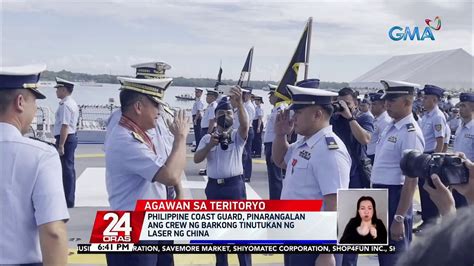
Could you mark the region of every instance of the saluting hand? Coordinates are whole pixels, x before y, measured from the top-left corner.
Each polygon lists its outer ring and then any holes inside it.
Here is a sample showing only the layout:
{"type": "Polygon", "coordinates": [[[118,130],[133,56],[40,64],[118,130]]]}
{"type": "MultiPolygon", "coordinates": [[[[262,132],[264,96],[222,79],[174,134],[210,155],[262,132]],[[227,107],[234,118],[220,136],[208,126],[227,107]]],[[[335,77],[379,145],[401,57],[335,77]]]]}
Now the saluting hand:
{"type": "Polygon", "coordinates": [[[290,110],[286,110],[278,113],[276,117],[275,124],[274,126],[276,135],[289,135],[292,131],[293,127],[293,123],[294,124],[292,119],[290,119],[290,110]]]}
{"type": "Polygon", "coordinates": [[[189,132],[189,125],[190,121],[189,117],[186,116],[186,114],[185,110],[179,110],[175,115],[174,120],[169,126],[170,131],[173,135],[175,137],[181,137],[186,138],[189,132]]]}

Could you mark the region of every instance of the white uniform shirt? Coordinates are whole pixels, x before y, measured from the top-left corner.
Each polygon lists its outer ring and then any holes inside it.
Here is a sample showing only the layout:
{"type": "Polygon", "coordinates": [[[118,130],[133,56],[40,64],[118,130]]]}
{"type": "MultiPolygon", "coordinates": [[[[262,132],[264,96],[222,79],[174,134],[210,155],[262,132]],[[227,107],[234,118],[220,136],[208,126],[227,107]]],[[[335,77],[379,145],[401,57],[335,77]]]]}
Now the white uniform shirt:
{"type": "Polygon", "coordinates": [[[403,185],[405,178],[400,168],[400,161],[403,156],[403,151],[411,149],[415,149],[423,152],[425,145],[422,132],[415,120],[412,114],[410,114],[394,124],[393,121],[385,128],[377,144],[374,163],[371,175],[371,181],[373,184],[396,185],[403,185]]]}
{"type": "Polygon", "coordinates": [[[429,112],[424,115],[421,123],[421,127],[425,143],[425,152],[431,152],[435,150],[436,146],[436,138],[441,137],[445,137],[446,124],[446,120],[444,115],[442,111],[436,105],[435,108],[429,112]]]}
{"type": "Polygon", "coordinates": [[[257,120],[257,119],[261,118],[263,122],[264,112],[264,111],[262,107],[260,106],[256,106],[255,109],[255,116],[253,120],[257,120]]]}
{"type": "Polygon", "coordinates": [[[68,96],[60,101],[59,106],[55,114],[55,119],[54,130],[53,134],[56,136],[60,135],[60,132],[62,125],[68,125],[68,134],[72,134],[76,133],[77,125],[79,117],[79,109],[77,104],[71,96],[68,96]]]}
{"type": "Polygon", "coordinates": [[[345,145],[340,139],[332,130],[332,125],[322,129],[306,140],[302,139],[290,145],[284,159],[287,166],[281,194],[281,199],[322,199],[324,195],[337,193],[337,189],[344,188],[348,188],[351,163],[351,159],[345,145]]]}
{"type": "Polygon", "coordinates": [[[201,129],[204,128],[208,128],[209,126],[209,120],[215,118],[215,110],[217,106],[217,101],[213,101],[215,102],[210,103],[204,111],[204,113],[201,122],[201,129]]]}
{"type": "Polygon", "coordinates": [[[199,98],[194,102],[191,114],[194,116],[195,115],[199,112],[197,111],[201,112],[201,116],[204,109],[204,105],[203,101],[199,98]]]}
{"type": "Polygon", "coordinates": [[[374,131],[372,134],[370,142],[367,145],[367,155],[373,155],[375,154],[376,144],[381,135],[381,134],[387,125],[390,124],[391,120],[392,120],[386,111],[384,112],[374,119],[374,131]]]}
{"type": "Polygon", "coordinates": [[[451,118],[448,122],[449,127],[451,131],[455,132],[457,129],[462,123],[462,121],[460,117],[459,116],[451,118]]]}
{"type": "Polygon", "coordinates": [[[0,236],[0,264],[14,264],[37,263],[42,261],[42,254],[40,248],[38,227],[49,222],[64,220],[69,218],[63,187],[61,165],[58,153],[53,147],[39,141],[23,137],[17,128],[7,123],[0,123],[0,236]]]}
{"type": "Polygon", "coordinates": [[[474,161],[474,120],[471,120],[468,124],[463,124],[457,128],[455,136],[456,136],[454,143],[454,151],[459,152],[463,152],[469,160],[474,161]]]}
{"type": "MultiPolygon", "coordinates": [[[[241,137],[237,130],[233,130],[231,134],[232,143],[230,143],[227,150],[222,150],[219,144],[211,149],[207,156],[207,173],[210,178],[218,179],[227,178],[243,174],[242,155],[245,144],[245,140],[241,138],[241,137]]],[[[197,150],[201,150],[210,142],[211,136],[210,134],[207,134],[202,137],[197,150]]]]}
{"type": "Polygon", "coordinates": [[[133,137],[131,131],[119,125],[113,128],[105,147],[106,175],[106,183],[110,206],[112,210],[134,210],[137,200],[142,199],[167,199],[165,185],[152,181],[154,176],[166,161],[165,157],[156,154],[143,143],[133,137]]]}
{"type": "MultiPolygon", "coordinates": [[[[247,115],[249,126],[250,129],[252,126],[252,122],[255,116],[256,112],[255,107],[251,101],[248,101],[243,104],[245,111],[247,115]]],[[[238,129],[240,125],[240,123],[238,115],[238,110],[236,109],[234,110],[233,123],[233,129],[238,129]]]]}
{"type": "Polygon", "coordinates": [[[109,116],[109,117],[107,121],[106,132],[106,134],[104,142],[104,151],[106,146],[109,139],[110,134],[112,131],[118,124],[122,115],[122,113],[120,109],[116,110],[109,116]]]}
{"type": "Polygon", "coordinates": [[[276,120],[276,117],[279,112],[283,111],[287,108],[287,104],[286,103],[282,103],[273,108],[267,120],[266,126],[265,127],[265,131],[263,139],[264,144],[265,143],[271,143],[274,141],[275,137],[274,124],[276,120]]]}

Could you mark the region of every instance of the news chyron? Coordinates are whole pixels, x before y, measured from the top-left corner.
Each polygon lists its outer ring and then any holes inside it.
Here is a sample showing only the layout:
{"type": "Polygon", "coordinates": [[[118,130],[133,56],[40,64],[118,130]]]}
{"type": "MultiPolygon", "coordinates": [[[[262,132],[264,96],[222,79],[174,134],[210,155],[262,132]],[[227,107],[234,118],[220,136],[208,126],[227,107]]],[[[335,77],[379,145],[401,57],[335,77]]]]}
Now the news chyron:
{"type": "MultiPolygon", "coordinates": [[[[97,211],[89,244],[78,244],[78,254],[111,252],[120,253],[235,253],[369,253],[392,253],[395,249],[387,245],[386,231],[384,242],[368,243],[366,239],[377,241],[384,238],[382,225],[378,222],[370,226],[370,209],[375,213],[385,227],[387,222],[386,211],[386,190],[365,190],[378,195],[372,197],[376,199],[376,204],[370,205],[371,201],[362,201],[364,212],[357,209],[353,201],[350,208],[338,208],[338,211],[324,211],[322,200],[238,200],[234,201],[212,200],[139,200],[134,211],[97,211]],[[343,231],[349,225],[351,235],[343,239],[362,239],[362,242],[341,243],[343,231]],[[358,212],[362,213],[362,218],[356,220],[357,226],[352,230],[354,222],[350,222],[358,212]],[[379,199],[385,194],[385,203],[379,199]],[[354,233],[361,233],[360,237],[354,237],[354,233]]],[[[339,198],[338,206],[345,203],[339,201],[354,200],[353,196],[340,195],[346,193],[341,190],[338,194],[339,198]]]]}

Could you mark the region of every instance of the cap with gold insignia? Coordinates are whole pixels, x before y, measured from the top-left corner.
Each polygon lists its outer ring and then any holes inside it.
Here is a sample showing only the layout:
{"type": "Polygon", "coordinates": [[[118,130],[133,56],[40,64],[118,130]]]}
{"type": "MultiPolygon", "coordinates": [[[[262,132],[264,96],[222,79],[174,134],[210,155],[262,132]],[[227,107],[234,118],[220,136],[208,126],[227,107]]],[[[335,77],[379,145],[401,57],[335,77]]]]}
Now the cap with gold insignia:
{"type": "Polygon", "coordinates": [[[474,102],[474,93],[461,93],[459,97],[461,103],[462,102],[474,102]]]}
{"type": "Polygon", "coordinates": [[[164,96],[164,91],[170,86],[172,82],[172,78],[148,79],[139,78],[117,77],[117,78],[121,84],[120,90],[131,90],[148,96],[154,101],[161,104],[166,104],[163,100],[164,96]]]}
{"type": "Polygon", "coordinates": [[[64,87],[72,90],[74,87],[74,83],[71,82],[61,78],[57,77],[56,76],[56,81],[57,85],[54,86],[55,88],[64,87]]]}
{"type": "Polygon", "coordinates": [[[443,97],[445,90],[437,86],[433,85],[426,84],[423,89],[422,92],[426,95],[434,95],[438,97],[439,98],[443,97]]]}
{"type": "Polygon", "coordinates": [[[337,93],[324,90],[316,88],[319,86],[319,79],[307,79],[309,80],[304,80],[297,83],[296,86],[291,85],[287,85],[292,101],[292,103],[289,108],[293,110],[303,108],[312,105],[322,105],[331,104],[333,97],[338,96],[337,93]]]}
{"type": "Polygon", "coordinates": [[[41,72],[46,69],[46,65],[26,65],[24,66],[10,67],[6,67],[0,66],[0,90],[28,89],[35,95],[37,99],[44,99],[47,97],[38,90],[38,83],[40,76],[41,72]]]}
{"type": "Polygon", "coordinates": [[[131,66],[132,68],[136,68],[136,78],[147,79],[165,78],[165,71],[171,69],[170,65],[164,62],[158,61],[154,62],[150,62],[137,64],[131,66]]]}
{"type": "Polygon", "coordinates": [[[397,98],[406,95],[414,95],[415,91],[415,88],[419,88],[421,86],[418,84],[401,81],[386,80],[382,80],[379,82],[381,82],[385,89],[384,94],[380,97],[384,100],[397,98]]]}

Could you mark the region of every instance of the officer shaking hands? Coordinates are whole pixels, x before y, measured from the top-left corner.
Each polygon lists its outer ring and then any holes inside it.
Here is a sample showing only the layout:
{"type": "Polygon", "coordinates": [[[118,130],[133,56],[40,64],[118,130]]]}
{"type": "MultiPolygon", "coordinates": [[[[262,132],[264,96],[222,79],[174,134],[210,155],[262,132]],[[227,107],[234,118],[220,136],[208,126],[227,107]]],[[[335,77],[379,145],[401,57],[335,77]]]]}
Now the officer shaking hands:
{"type": "Polygon", "coordinates": [[[66,265],[67,261],[68,248],[66,227],[65,223],[69,218],[62,181],[60,160],[57,151],[50,145],[21,136],[28,132],[36,112],[36,100],[47,98],[37,90],[37,84],[41,72],[45,70],[45,66],[25,66],[23,67],[0,67],[0,216],[0,265],[11,264],[46,265],[66,265]]]}
{"type": "MultiPolygon", "coordinates": [[[[337,211],[337,190],[341,188],[348,188],[351,163],[351,158],[344,144],[338,136],[332,131],[332,126],[328,123],[333,112],[332,97],[337,96],[336,93],[318,89],[319,79],[311,79],[300,82],[298,86],[287,85],[293,102],[290,109],[278,114],[275,124],[275,138],[272,148],[272,157],[276,165],[286,170],[286,175],[283,184],[281,199],[301,200],[299,199],[323,200],[323,211],[337,211]],[[287,136],[292,132],[293,125],[297,134],[304,137],[290,145],[287,140],[287,136]],[[290,110],[294,110],[294,116],[290,119],[290,110]]],[[[301,266],[328,265],[335,265],[335,257],[331,254],[286,254],[285,259],[285,266],[301,266]]],[[[337,255],[337,261],[342,260],[342,256],[337,255]]]]}
{"type": "MultiPolygon", "coordinates": [[[[217,130],[211,134],[207,134],[202,137],[194,157],[194,162],[199,163],[207,158],[207,166],[208,182],[205,191],[208,200],[246,200],[246,192],[243,174],[242,156],[248,133],[249,127],[248,119],[242,99],[242,90],[238,85],[231,89],[229,104],[227,97],[223,97],[215,109],[215,115],[217,123],[217,130]],[[233,115],[232,107],[236,108],[240,124],[237,130],[232,130],[233,119],[233,115]]],[[[251,254],[238,254],[239,261],[241,266],[251,266],[251,254]]],[[[228,266],[227,254],[216,254],[216,266],[228,266]]]]}

